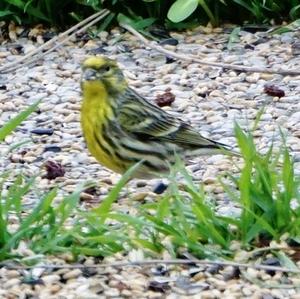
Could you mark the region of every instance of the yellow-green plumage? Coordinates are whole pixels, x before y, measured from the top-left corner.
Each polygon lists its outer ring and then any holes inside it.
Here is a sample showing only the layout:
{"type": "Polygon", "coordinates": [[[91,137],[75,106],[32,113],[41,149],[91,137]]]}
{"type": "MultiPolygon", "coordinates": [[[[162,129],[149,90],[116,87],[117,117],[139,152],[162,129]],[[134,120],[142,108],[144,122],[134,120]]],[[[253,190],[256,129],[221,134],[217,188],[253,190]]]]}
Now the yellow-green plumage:
{"type": "Polygon", "coordinates": [[[102,165],[118,173],[123,173],[132,165],[142,160],[144,161],[135,174],[136,177],[147,178],[156,176],[160,173],[168,172],[170,164],[175,162],[175,153],[184,158],[202,154],[213,154],[223,152],[228,149],[223,145],[203,137],[189,125],[181,120],[174,117],[158,107],[153,105],[145,100],[129,87],[122,72],[114,61],[105,57],[90,57],[83,62],[83,72],[81,85],[83,94],[83,99],[81,111],[81,123],[83,132],[89,151],[102,165]]]}

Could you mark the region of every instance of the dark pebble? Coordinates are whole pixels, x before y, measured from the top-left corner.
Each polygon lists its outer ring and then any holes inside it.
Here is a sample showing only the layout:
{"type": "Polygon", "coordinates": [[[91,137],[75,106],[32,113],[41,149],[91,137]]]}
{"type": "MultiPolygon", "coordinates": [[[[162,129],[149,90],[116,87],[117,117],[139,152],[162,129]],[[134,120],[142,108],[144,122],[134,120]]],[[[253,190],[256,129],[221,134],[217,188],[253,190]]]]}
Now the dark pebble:
{"type": "Polygon", "coordinates": [[[53,145],[49,145],[51,146],[45,146],[44,152],[55,152],[53,153],[61,152],[61,147],[53,145]]]}
{"type": "Polygon", "coordinates": [[[10,48],[10,52],[15,55],[22,54],[23,52],[23,46],[20,44],[14,44],[16,45],[12,45],[10,48]]]}
{"type": "Polygon", "coordinates": [[[212,265],[207,268],[206,271],[207,272],[211,274],[216,274],[221,270],[223,269],[223,266],[219,265],[215,264],[217,265],[212,265]]]}
{"type": "Polygon", "coordinates": [[[141,188],[147,186],[147,181],[137,181],[136,183],[136,187],[139,188],[141,188]]]}
{"type": "Polygon", "coordinates": [[[226,281],[234,279],[239,279],[240,277],[240,273],[241,275],[240,269],[238,267],[234,267],[232,272],[230,273],[228,273],[224,274],[224,280],[226,281]]]}
{"type": "Polygon", "coordinates": [[[28,38],[28,35],[30,31],[29,29],[24,29],[20,35],[19,37],[22,38],[28,38]]]}
{"type": "Polygon", "coordinates": [[[34,285],[44,285],[44,281],[40,278],[34,279],[36,278],[30,277],[25,277],[22,281],[23,284],[34,285]]]}
{"type": "MultiPolygon", "coordinates": [[[[279,259],[275,257],[272,257],[267,259],[263,261],[262,260],[262,265],[272,266],[276,266],[280,267],[281,265],[279,259]]],[[[266,270],[266,273],[272,276],[276,275],[275,274],[275,271],[271,270],[266,270]]]]}
{"type": "Polygon", "coordinates": [[[168,64],[172,63],[176,61],[174,58],[167,56],[166,57],[166,64],[168,64]]]}
{"type": "Polygon", "coordinates": [[[34,42],[38,41],[37,40],[37,37],[35,35],[31,35],[30,38],[28,35],[28,39],[29,39],[34,42]]]}
{"type": "Polygon", "coordinates": [[[89,34],[85,33],[79,33],[81,34],[77,34],[76,37],[79,41],[88,42],[90,39],[91,41],[91,38],[89,34]]]}
{"type": "Polygon", "coordinates": [[[95,55],[98,54],[105,54],[107,51],[103,48],[107,46],[107,44],[104,44],[96,48],[92,49],[91,48],[91,52],[90,50],[91,54],[95,55]]]}
{"type": "Polygon", "coordinates": [[[300,242],[297,240],[293,239],[289,239],[287,242],[289,246],[299,247],[300,246],[300,242]]]}
{"type": "Polygon", "coordinates": [[[169,273],[169,271],[166,265],[162,264],[161,265],[157,265],[157,267],[155,267],[152,271],[153,274],[159,276],[163,276],[169,273]]]}
{"type": "Polygon", "coordinates": [[[174,46],[178,45],[178,40],[177,40],[174,38],[167,38],[169,39],[165,39],[159,42],[160,45],[174,45],[174,46]]]}
{"type": "Polygon", "coordinates": [[[251,44],[246,44],[244,47],[244,49],[254,50],[255,48],[255,46],[251,44]]]}
{"type": "Polygon", "coordinates": [[[39,135],[52,135],[54,133],[54,129],[50,128],[38,128],[31,130],[31,133],[39,135]]]}
{"type": "Polygon", "coordinates": [[[168,185],[161,182],[160,182],[154,186],[153,191],[153,192],[157,194],[161,194],[167,189],[168,185]]]}
{"type": "Polygon", "coordinates": [[[83,191],[86,193],[92,195],[96,195],[97,193],[97,188],[94,186],[87,188],[83,191]]]}
{"type": "Polygon", "coordinates": [[[208,96],[208,93],[201,93],[197,94],[198,96],[204,98],[208,96]]]}
{"type": "Polygon", "coordinates": [[[257,45],[268,42],[268,38],[262,37],[260,38],[259,38],[255,41],[251,44],[255,46],[257,45]]]}
{"type": "Polygon", "coordinates": [[[170,38],[169,32],[163,27],[161,26],[152,26],[149,28],[149,32],[153,35],[160,38],[170,38]]]}
{"type": "Polygon", "coordinates": [[[82,271],[83,278],[84,277],[88,277],[86,278],[94,276],[98,273],[98,270],[95,268],[87,268],[89,267],[85,268],[82,271]]]}
{"type": "Polygon", "coordinates": [[[127,45],[123,44],[118,44],[117,49],[119,53],[130,53],[131,51],[131,50],[127,45]]]}
{"type": "Polygon", "coordinates": [[[270,26],[264,25],[246,25],[242,27],[242,30],[247,32],[254,33],[258,32],[262,32],[266,31],[270,29],[270,26]]]}
{"type": "Polygon", "coordinates": [[[45,32],[42,36],[44,41],[46,42],[50,40],[56,36],[56,33],[54,32],[45,32]]]}
{"type": "Polygon", "coordinates": [[[150,281],[148,288],[150,290],[156,292],[160,292],[164,293],[170,289],[170,287],[167,282],[160,282],[154,281],[150,281]]]}
{"type": "Polygon", "coordinates": [[[38,157],[33,161],[36,163],[43,161],[45,159],[42,157],[38,157]]]}

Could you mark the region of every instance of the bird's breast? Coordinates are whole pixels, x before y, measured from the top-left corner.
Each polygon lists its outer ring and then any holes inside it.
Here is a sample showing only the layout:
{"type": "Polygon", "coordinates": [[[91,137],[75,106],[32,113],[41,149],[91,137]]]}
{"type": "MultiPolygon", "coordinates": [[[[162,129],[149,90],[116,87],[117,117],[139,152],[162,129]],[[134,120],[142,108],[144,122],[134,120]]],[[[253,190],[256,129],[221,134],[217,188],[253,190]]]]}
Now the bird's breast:
{"type": "Polygon", "coordinates": [[[101,164],[117,172],[122,172],[121,167],[116,163],[114,163],[114,149],[108,139],[112,137],[106,132],[110,130],[109,125],[114,117],[113,107],[111,105],[109,97],[104,85],[100,83],[87,82],[83,87],[83,100],[81,108],[81,125],[85,141],[90,152],[101,164]]]}

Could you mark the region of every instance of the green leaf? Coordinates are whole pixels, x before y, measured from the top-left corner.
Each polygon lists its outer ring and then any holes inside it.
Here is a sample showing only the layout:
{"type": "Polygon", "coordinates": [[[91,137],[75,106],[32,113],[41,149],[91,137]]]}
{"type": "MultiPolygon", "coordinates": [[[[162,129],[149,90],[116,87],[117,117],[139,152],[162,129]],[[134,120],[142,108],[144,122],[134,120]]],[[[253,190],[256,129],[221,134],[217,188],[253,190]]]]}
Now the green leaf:
{"type": "Polygon", "coordinates": [[[196,9],[198,6],[198,0],[177,0],[177,1],[173,3],[168,12],[167,16],[172,22],[177,23],[182,21],[189,17],[196,9]]]}
{"type": "Polygon", "coordinates": [[[106,29],[114,18],[115,17],[115,13],[109,13],[111,14],[107,14],[109,15],[103,20],[98,29],[98,33],[99,32],[106,30],[106,29]]]}
{"type": "Polygon", "coordinates": [[[277,34],[283,34],[281,33],[289,32],[294,30],[298,30],[300,26],[300,19],[298,19],[293,22],[285,26],[282,26],[278,28],[271,32],[272,35],[277,34]]]}
{"type": "Polygon", "coordinates": [[[3,10],[5,11],[0,11],[0,17],[2,17],[13,14],[14,13],[8,10],[3,10]]]}
{"type": "Polygon", "coordinates": [[[252,161],[253,157],[255,154],[256,150],[254,145],[252,136],[249,135],[245,133],[237,123],[235,123],[235,125],[234,129],[236,138],[238,142],[239,147],[243,157],[246,161],[252,161]]]}
{"type": "Polygon", "coordinates": [[[112,205],[117,199],[119,194],[122,189],[132,176],[137,169],[141,165],[142,161],[139,162],[134,165],[128,170],[125,173],[119,181],[114,187],[103,201],[97,208],[93,209],[93,212],[98,215],[100,219],[99,220],[100,223],[104,223],[106,218],[107,218],[112,205]]]}
{"type": "Polygon", "coordinates": [[[117,17],[119,24],[126,24],[132,27],[137,30],[141,30],[145,28],[146,27],[148,27],[154,23],[156,19],[154,18],[148,18],[144,19],[140,17],[134,19],[127,16],[121,13],[119,13],[117,17]]]}
{"type": "Polygon", "coordinates": [[[291,9],[289,14],[291,18],[292,19],[296,19],[297,17],[298,15],[299,17],[299,12],[298,12],[300,8],[300,4],[296,6],[291,9]]]}
{"type": "Polygon", "coordinates": [[[235,27],[232,31],[229,37],[229,40],[227,46],[228,50],[232,50],[234,45],[232,44],[238,43],[240,41],[239,34],[241,30],[241,27],[235,27]]]}
{"type": "Polygon", "coordinates": [[[40,100],[30,106],[25,110],[20,113],[15,117],[9,121],[2,127],[0,129],[0,142],[4,140],[12,131],[16,129],[16,127],[28,117],[37,107],[40,102],[40,100]]]}
{"type": "Polygon", "coordinates": [[[140,30],[145,28],[148,27],[154,23],[156,19],[154,18],[149,18],[145,19],[142,19],[138,21],[137,20],[134,24],[136,30],[140,30]]]}
{"type": "Polygon", "coordinates": [[[145,249],[145,248],[151,251],[155,252],[159,252],[163,247],[159,244],[153,243],[149,241],[143,239],[137,238],[136,238],[132,240],[132,243],[137,245],[137,246],[142,248],[145,249]]]}
{"type": "Polygon", "coordinates": [[[283,252],[281,251],[279,251],[275,253],[279,259],[280,261],[281,266],[292,270],[299,270],[298,266],[283,252]]]}
{"type": "Polygon", "coordinates": [[[25,6],[25,1],[19,0],[6,0],[6,2],[23,10],[25,6]]]}
{"type": "Polygon", "coordinates": [[[248,10],[254,15],[256,15],[255,10],[255,9],[250,6],[246,1],[240,0],[233,0],[233,1],[242,6],[248,10]]]}
{"type": "Polygon", "coordinates": [[[117,17],[117,20],[119,24],[126,24],[131,26],[134,27],[134,20],[121,13],[119,13],[117,17]]]}

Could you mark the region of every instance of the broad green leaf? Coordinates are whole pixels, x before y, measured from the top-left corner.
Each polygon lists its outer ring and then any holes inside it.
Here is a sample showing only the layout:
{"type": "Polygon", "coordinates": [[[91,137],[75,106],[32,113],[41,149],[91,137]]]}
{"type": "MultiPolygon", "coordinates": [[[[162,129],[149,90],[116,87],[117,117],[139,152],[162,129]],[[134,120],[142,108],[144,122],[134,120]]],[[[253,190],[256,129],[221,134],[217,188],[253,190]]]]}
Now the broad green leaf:
{"type": "Polygon", "coordinates": [[[0,17],[2,17],[13,14],[14,13],[8,10],[3,10],[5,11],[0,11],[0,17]]]}
{"type": "Polygon", "coordinates": [[[24,9],[25,5],[26,2],[21,0],[6,0],[6,2],[21,9],[24,9]]]}
{"type": "Polygon", "coordinates": [[[198,5],[198,0],[177,0],[177,1],[173,3],[168,12],[167,16],[172,22],[177,23],[182,21],[190,16],[196,9],[198,5]]]}
{"type": "Polygon", "coordinates": [[[134,29],[134,20],[121,13],[119,13],[117,17],[118,23],[121,24],[127,24],[133,27],[134,29]]]}

